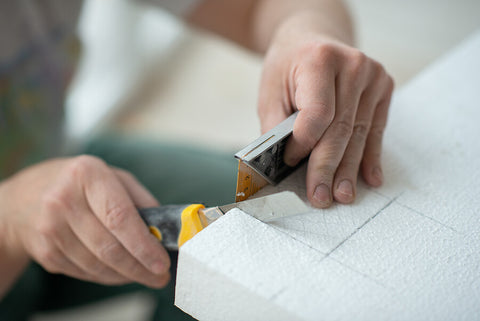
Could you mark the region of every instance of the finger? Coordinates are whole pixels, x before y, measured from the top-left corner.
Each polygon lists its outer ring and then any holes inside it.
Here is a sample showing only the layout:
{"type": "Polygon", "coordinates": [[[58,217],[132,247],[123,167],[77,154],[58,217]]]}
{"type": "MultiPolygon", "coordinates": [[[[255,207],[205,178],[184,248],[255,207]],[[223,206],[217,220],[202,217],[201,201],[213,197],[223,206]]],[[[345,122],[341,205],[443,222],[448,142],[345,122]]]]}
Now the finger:
{"type": "MultiPolygon", "coordinates": [[[[154,236],[150,234],[133,203],[128,193],[117,178],[113,171],[105,165],[102,167],[97,164],[93,166],[89,164],[90,169],[95,168],[95,172],[85,175],[83,190],[85,194],[87,202],[91,210],[98,218],[98,219],[133,257],[149,270],[155,274],[163,274],[168,270],[170,262],[169,257],[165,250],[158,242],[154,236]]],[[[115,242],[112,239],[108,244],[117,249],[122,248],[115,242]]]]}
{"type": "Polygon", "coordinates": [[[69,216],[68,220],[72,230],[78,238],[85,246],[97,259],[120,275],[129,280],[133,280],[148,286],[161,287],[165,285],[162,280],[166,272],[159,274],[153,273],[141,264],[116,238],[99,220],[95,215],[87,210],[69,216]]]}
{"type": "Polygon", "coordinates": [[[86,280],[90,280],[90,276],[70,261],[68,257],[63,254],[61,250],[57,247],[51,241],[44,238],[40,238],[31,243],[31,251],[33,258],[47,271],[54,274],[64,274],[76,278],[86,280]]]}
{"type": "Polygon", "coordinates": [[[393,80],[388,76],[388,85],[383,99],[381,100],[376,108],[371,127],[366,142],[362,161],[361,165],[362,169],[362,175],[367,183],[372,186],[380,186],[383,182],[383,175],[381,163],[381,156],[383,135],[386,125],[388,116],[388,112],[394,85],[393,80]]]}
{"type": "Polygon", "coordinates": [[[366,85],[368,78],[368,72],[361,72],[357,70],[360,74],[353,76],[351,72],[346,71],[337,76],[336,85],[336,110],[335,118],[313,150],[310,157],[307,172],[307,192],[312,205],[322,208],[328,207],[332,202],[332,188],[334,176],[342,159],[351,136],[361,95],[366,85]]]}
{"type": "Polygon", "coordinates": [[[96,282],[96,279],[86,272],[74,264],[64,253],[59,250],[57,254],[59,258],[54,261],[50,263],[53,265],[43,265],[47,267],[47,271],[54,274],[62,274],[78,279],[92,282],[96,282]]]}
{"type": "Polygon", "coordinates": [[[130,196],[134,204],[137,208],[141,208],[156,207],[160,205],[153,195],[129,172],[119,169],[115,169],[115,173],[130,196]]]}
{"type": "Polygon", "coordinates": [[[333,195],[335,200],[341,203],[351,203],[355,198],[358,173],[368,133],[369,133],[373,116],[377,105],[384,87],[381,82],[376,82],[364,91],[361,96],[357,113],[351,136],[342,159],[336,171],[333,187],[333,195]]]}
{"type": "Polygon", "coordinates": [[[296,107],[299,111],[297,118],[294,124],[292,135],[287,143],[284,158],[285,163],[291,166],[295,166],[298,162],[304,158],[310,153],[332,121],[335,115],[335,77],[334,70],[330,69],[325,71],[319,70],[306,71],[300,76],[295,96],[296,107]]]}
{"type": "Polygon", "coordinates": [[[122,284],[133,281],[121,275],[103,263],[85,247],[68,225],[60,231],[57,231],[57,237],[53,240],[59,249],[72,263],[86,274],[88,275],[88,280],[93,281],[98,283],[114,285],[115,284],[122,284]]]}

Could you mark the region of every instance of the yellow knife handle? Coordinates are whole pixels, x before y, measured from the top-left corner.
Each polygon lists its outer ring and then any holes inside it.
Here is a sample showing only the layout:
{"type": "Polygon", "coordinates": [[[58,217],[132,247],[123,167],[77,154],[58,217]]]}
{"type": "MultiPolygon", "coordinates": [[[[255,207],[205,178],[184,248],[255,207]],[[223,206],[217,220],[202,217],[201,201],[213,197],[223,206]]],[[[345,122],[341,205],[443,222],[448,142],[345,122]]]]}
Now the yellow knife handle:
{"type": "Polygon", "coordinates": [[[203,220],[200,215],[199,210],[205,208],[205,206],[201,204],[193,204],[189,205],[168,205],[152,208],[144,208],[138,210],[141,217],[144,221],[153,235],[169,250],[176,250],[205,227],[208,223],[203,220]]]}
{"type": "Polygon", "coordinates": [[[181,227],[180,232],[178,238],[178,247],[180,248],[183,244],[189,240],[204,228],[200,219],[199,210],[205,208],[205,206],[201,204],[192,204],[183,210],[181,216],[181,227]]]}

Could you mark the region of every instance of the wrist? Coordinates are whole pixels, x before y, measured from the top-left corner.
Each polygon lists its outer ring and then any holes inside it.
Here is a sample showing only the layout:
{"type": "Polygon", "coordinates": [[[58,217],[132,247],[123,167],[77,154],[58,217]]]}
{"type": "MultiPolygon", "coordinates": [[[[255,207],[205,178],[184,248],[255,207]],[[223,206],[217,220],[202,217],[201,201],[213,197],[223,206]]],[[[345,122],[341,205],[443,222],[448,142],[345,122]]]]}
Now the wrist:
{"type": "Polygon", "coordinates": [[[349,19],[340,24],[331,17],[329,17],[319,12],[306,10],[302,10],[294,13],[288,17],[277,27],[273,37],[272,42],[279,43],[283,45],[287,45],[293,42],[302,41],[309,39],[317,40],[322,39],[330,41],[340,42],[351,46],[354,42],[353,30],[349,19]]]}
{"type": "Polygon", "coordinates": [[[30,260],[27,254],[14,235],[12,228],[8,223],[8,215],[12,212],[9,210],[7,190],[7,182],[5,181],[0,182],[0,204],[3,204],[0,208],[0,300],[3,298],[28,264],[30,260]]]}
{"type": "Polygon", "coordinates": [[[6,255],[7,254],[12,257],[28,257],[24,250],[18,237],[15,232],[13,227],[10,221],[12,216],[14,215],[13,208],[11,205],[13,198],[10,194],[9,184],[10,180],[0,181],[0,204],[3,204],[0,208],[0,252],[6,255]]]}

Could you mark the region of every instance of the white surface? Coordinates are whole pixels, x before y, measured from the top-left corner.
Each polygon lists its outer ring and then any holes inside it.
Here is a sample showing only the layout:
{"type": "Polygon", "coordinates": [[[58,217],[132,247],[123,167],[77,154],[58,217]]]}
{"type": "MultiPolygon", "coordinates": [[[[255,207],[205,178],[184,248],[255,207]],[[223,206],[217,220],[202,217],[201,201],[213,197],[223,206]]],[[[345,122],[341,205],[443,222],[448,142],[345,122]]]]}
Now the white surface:
{"type": "MultiPolygon", "coordinates": [[[[308,214],[291,218],[269,225],[258,221],[238,210],[232,211],[187,243],[180,251],[176,303],[180,308],[202,320],[275,320],[279,314],[298,320],[480,320],[480,127],[478,123],[480,119],[480,31],[455,51],[426,70],[395,95],[385,139],[384,171],[386,183],[382,188],[373,189],[360,185],[359,197],[353,206],[336,205],[327,210],[313,210],[308,214]]],[[[304,169],[300,170],[278,187],[267,187],[262,194],[291,188],[304,196],[304,169]]]]}
{"type": "Polygon", "coordinates": [[[176,49],[177,45],[183,40],[184,30],[182,24],[173,17],[161,10],[150,7],[140,6],[133,1],[125,0],[117,0],[113,6],[111,1],[93,0],[86,0],[83,6],[79,22],[79,36],[82,42],[82,56],[66,102],[66,134],[70,139],[81,142],[91,137],[93,132],[97,132],[110,121],[117,112],[116,108],[122,105],[143,86],[149,70],[153,65],[157,65],[176,49]]]}
{"type": "Polygon", "coordinates": [[[403,84],[418,73],[424,67],[438,57],[460,43],[466,36],[480,27],[480,0],[462,0],[453,2],[449,0],[381,0],[346,0],[345,2],[349,5],[356,24],[358,44],[366,53],[379,60],[393,75],[397,84],[403,84]]]}

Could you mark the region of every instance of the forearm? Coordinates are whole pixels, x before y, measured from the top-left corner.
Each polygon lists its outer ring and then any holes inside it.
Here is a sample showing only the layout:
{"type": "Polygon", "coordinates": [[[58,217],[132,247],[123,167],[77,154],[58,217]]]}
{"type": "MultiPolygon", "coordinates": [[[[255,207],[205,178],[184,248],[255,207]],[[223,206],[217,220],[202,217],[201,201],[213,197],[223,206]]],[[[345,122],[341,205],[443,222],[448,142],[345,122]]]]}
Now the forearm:
{"type": "MultiPolygon", "coordinates": [[[[4,205],[0,209],[0,300],[4,297],[14,283],[23,271],[29,262],[29,259],[27,255],[19,246],[15,245],[14,238],[10,230],[3,220],[1,220],[7,210],[4,205]]],[[[6,188],[2,182],[0,182],[0,204],[6,205],[5,194],[5,190],[6,188]]]]}
{"type": "Polygon", "coordinates": [[[338,0],[232,0],[228,1],[222,0],[203,0],[187,19],[195,25],[221,35],[232,40],[245,47],[258,52],[265,52],[277,31],[315,33],[339,40],[348,44],[353,44],[353,30],[349,14],[342,1],[338,0]],[[289,25],[295,25],[295,29],[291,29],[289,25]]]}
{"type": "Polygon", "coordinates": [[[24,270],[29,262],[29,260],[27,256],[23,254],[13,252],[3,247],[3,243],[0,249],[0,301],[6,295],[14,283],[24,270]]]}

